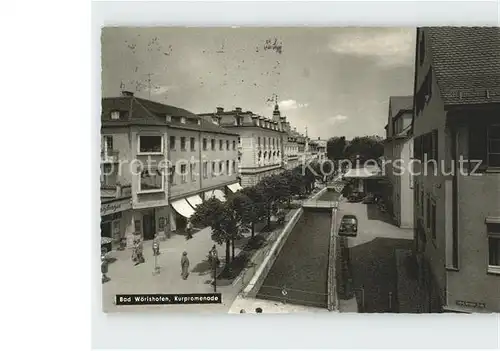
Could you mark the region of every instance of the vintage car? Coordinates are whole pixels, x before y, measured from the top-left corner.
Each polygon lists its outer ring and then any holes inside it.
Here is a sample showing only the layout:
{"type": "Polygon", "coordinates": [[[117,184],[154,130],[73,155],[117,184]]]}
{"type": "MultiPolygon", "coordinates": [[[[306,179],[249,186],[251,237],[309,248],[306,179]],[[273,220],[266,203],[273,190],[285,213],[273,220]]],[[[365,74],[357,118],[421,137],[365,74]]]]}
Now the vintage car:
{"type": "Polygon", "coordinates": [[[358,228],[358,221],[356,216],[354,215],[344,215],[341,220],[340,226],[339,229],[339,236],[349,236],[353,237],[357,236],[358,228]]]}

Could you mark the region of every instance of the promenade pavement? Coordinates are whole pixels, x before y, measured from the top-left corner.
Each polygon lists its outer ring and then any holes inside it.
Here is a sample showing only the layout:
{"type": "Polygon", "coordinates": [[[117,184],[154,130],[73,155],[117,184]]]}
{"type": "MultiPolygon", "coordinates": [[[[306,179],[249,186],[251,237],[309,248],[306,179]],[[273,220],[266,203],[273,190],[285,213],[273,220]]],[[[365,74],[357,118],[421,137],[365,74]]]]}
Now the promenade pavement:
{"type": "MultiPolygon", "coordinates": [[[[211,312],[227,312],[232,301],[236,296],[235,288],[221,281],[216,290],[223,294],[222,305],[184,305],[140,306],[114,306],[114,295],[119,294],[149,294],[160,293],[164,294],[177,293],[208,293],[213,292],[212,277],[212,271],[207,260],[208,253],[214,244],[211,238],[211,228],[207,227],[194,234],[192,239],[188,240],[182,235],[174,235],[160,243],[160,254],[157,259],[161,272],[157,275],[153,274],[155,265],[152,250],[152,241],[145,241],[144,246],[145,263],[135,266],[131,259],[132,251],[128,249],[124,251],[113,251],[110,256],[116,258],[115,262],[110,263],[108,275],[111,279],[109,282],[102,284],[103,294],[103,308],[104,312],[127,311],[164,310],[175,312],[202,312],[201,310],[211,312]],[[186,281],[182,279],[180,262],[183,251],[187,251],[190,262],[190,274],[186,281]]],[[[222,266],[225,258],[225,245],[216,245],[222,266]]],[[[243,239],[235,244],[235,256],[241,251],[241,242],[247,242],[243,239]]]]}

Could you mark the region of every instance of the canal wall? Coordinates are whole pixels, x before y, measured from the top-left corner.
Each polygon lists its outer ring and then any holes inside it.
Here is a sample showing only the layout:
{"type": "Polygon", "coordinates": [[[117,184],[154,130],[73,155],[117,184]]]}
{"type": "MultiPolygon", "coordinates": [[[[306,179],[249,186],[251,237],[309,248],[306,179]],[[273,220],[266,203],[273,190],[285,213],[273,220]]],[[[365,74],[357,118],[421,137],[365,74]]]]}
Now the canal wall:
{"type": "MultiPolygon", "coordinates": [[[[295,211],[290,220],[282,231],[274,233],[271,237],[268,238],[268,242],[274,242],[271,246],[258,251],[252,256],[250,267],[245,270],[241,276],[239,284],[245,286],[242,292],[242,296],[253,298],[256,296],[275,261],[293,229],[303,214],[303,208],[301,207],[295,211]]],[[[317,199],[329,189],[325,187],[310,198],[310,200],[317,199]]]]}

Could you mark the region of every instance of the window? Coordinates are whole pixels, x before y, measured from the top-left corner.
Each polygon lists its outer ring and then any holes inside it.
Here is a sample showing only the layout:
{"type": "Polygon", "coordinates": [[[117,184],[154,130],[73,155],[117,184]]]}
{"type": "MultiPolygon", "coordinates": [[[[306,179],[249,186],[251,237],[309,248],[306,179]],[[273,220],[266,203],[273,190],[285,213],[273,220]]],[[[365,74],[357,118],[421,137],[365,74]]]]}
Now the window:
{"type": "Polygon", "coordinates": [[[496,124],[476,123],[472,123],[469,127],[469,157],[470,161],[474,166],[478,163],[480,163],[480,169],[484,170],[488,167],[500,167],[500,125],[496,124]]]}
{"type": "Polygon", "coordinates": [[[207,139],[205,138],[203,138],[203,150],[207,150],[207,139]]]}
{"type": "Polygon", "coordinates": [[[236,150],[236,142],[234,139],[232,143],[233,149],[234,150],[236,150]]]}
{"type": "Polygon", "coordinates": [[[187,182],[186,165],[187,164],[182,164],[181,167],[181,171],[180,169],[181,175],[181,181],[182,183],[186,183],[187,182]]]}
{"type": "Polygon", "coordinates": [[[118,111],[112,111],[111,114],[111,119],[116,120],[118,120],[120,117],[120,112],[118,111]]]}
{"type": "Polygon", "coordinates": [[[220,161],[219,164],[219,174],[222,174],[223,172],[223,161],[220,161]]]}
{"type": "Polygon", "coordinates": [[[208,163],[207,161],[203,161],[203,178],[208,178],[208,163]]]}
{"type": "Polygon", "coordinates": [[[101,186],[116,186],[117,180],[117,175],[118,167],[115,167],[115,165],[111,163],[104,163],[102,165],[101,182],[101,186]]]}
{"type": "Polygon", "coordinates": [[[146,136],[142,135],[144,136],[139,136],[139,153],[144,154],[150,154],[163,153],[163,149],[162,136],[146,136]]]}
{"type": "Polygon", "coordinates": [[[437,236],[436,219],[436,205],[435,201],[432,200],[431,203],[431,213],[430,211],[431,217],[431,231],[432,239],[435,240],[436,240],[437,236]]]}
{"type": "Polygon", "coordinates": [[[215,139],[211,139],[211,150],[215,150],[215,139]]]}
{"type": "Polygon", "coordinates": [[[219,140],[219,149],[222,150],[223,150],[223,140],[219,140]]]}
{"type": "Polygon", "coordinates": [[[492,125],[487,128],[487,140],[488,144],[487,151],[487,165],[493,167],[500,167],[500,124],[498,125],[492,125]]]}
{"type": "Polygon", "coordinates": [[[175,136],[170,136],[170,148],[171,150],[175,150],[176,138],[175,136]]]}
{"type": "Polygon", "coordinates": [[[262,138],[258,137],[258,146],[262,145],[261,144],[261,139],[262,138]]]}
{"type": "Polygon", "coordinates": [[[181,137],[180,140],[180,145],[181,143],[180,147],[182,151],[185,151],[186,149],[186,137],[181,137]]]}
{"type": "Polygon", "coordinates": [[[169,169],[169,182],[171,185],[175,185],[175,166],[171,166],[169,169]]]}
{"type": "Polygon", "coordinates": [[[230,144],[229,140],[226,140],[226,150],[229,150],[230,148],[230,144]]]}
{"type": "Polygon", "coordinates": [[[196,170],[195,165],[194,163],[190,163],[190,168],[191,182],[197,181],[196,180],[196,170]]]}
{"type": "Polygon", "coordinates": [[[237,174],[236,173],[236,161],[234,160],[233,159],[232,168],[233,173],[237,174]]]}
{"type": "Polygon", "coordinates": [[[241,137],[238,137],[238,145],[241,145],[241,137]]]}
{"type": "Polygon", "coordinates": [[[427,195],[426,212],[426,228],[430,230],[431,228],[431,202],[430,195],[427,195]]]}
{"type": "Polygon", "coordinates": [[[157,169],[146,169],[141,172],[139,187],[139,192],[156,192],[163,191],[164,187],[163,180],[163,176],[161,172],[157,169]]]}
{"type": "Polygon", "coordinates": [[[212,177],[215,177],[216,176],[215,172],[216,174],[216,163],[214,160],[212,163],[212,177]]]}
{"type": "Polygon", "coordinates": [[[230,162],[228,159],[226,162],[226,172],[229,176],[230,172],[230,162]]]}
{"type": "Polygon", "coordinates": [[[500,223],[487,223],[488,237],[489,257],[488,266],[488,271],[500,274],[500,223]]]}
{"type": "Polygon", "coordinates": [[[190,149],[191,151],[195,151],[195,139],[196,138],[192,137],[190,139],[190,149]]]}

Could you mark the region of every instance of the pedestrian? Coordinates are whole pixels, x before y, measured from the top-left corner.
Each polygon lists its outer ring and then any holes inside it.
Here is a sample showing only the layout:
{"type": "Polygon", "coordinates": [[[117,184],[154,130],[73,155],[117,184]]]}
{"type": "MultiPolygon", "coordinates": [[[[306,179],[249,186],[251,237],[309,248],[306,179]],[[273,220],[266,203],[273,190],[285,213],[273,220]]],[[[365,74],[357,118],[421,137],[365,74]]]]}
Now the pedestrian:
{"type": "Polygon", "coordinates": [[[186,240],[188,240],[192,238],[193,237],[192,234],[192,225],[190,221],[188,221],[186,225],[186,233],[187,235],[186,240]]]}
{"type": "Polygon", "coordinates": [[[187,252],[185,250],[182,255],[181,262],[181,275],[184,280],[186,280],[189,274],[189,260],[187,256],[187,252]]]}
{"type": "Polygon", "coordinates": [[[136,242],[136,261],[135,265],[138,265],[145,262],[145,260],[143,254],[143,245],[142,238],[138,238],[136,242]]]}
{"type": "Polygon", "coordinates": [[[102,254],[101,257],[101,267],[102,279],[102,283],[105,283],[109,281],[111,279],[107,276],[108,270],[108,262],[105,254],[102,254]]]}
{"type": "Polygon", "coordinates": [[[153,256],[159,256],[160,254],[160,243],[159,239],[158,234],[155,234],[155,236],[153,242],[152,249],[153,247],[153,256]]]}

